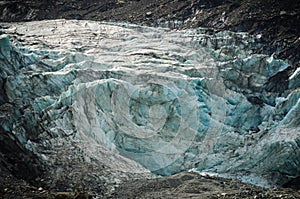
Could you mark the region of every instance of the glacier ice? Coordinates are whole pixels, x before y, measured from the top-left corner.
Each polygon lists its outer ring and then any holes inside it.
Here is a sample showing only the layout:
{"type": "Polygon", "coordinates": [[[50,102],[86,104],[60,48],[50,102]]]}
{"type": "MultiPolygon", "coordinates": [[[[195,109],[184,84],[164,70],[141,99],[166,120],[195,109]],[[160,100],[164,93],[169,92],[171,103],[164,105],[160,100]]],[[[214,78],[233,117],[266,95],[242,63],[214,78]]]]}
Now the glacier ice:
{"type": "Polygon", "coordinates": [[[186,30],[170,30],[166,28],[145,27],[134,24],[68,20],[53,20],[48,21],[2,24],[4,34],[0,37],[0,65],[1,105],[13,104],[19,111],[11,115],[13,119],[1,118],[0,125],[7,131],[13,132],[26,147],[35,153],[56,172],[62,169],[55,164],[63,160],[58,160],[57,153],[67,163],[69,156],[83,156],[82,162],[100,161],[113,169],[131,173],[141,173],[149,171],[162,175],[168,175],[193,168],[205,173],[215,173],[244,179],[257,184],[281,185],[300,175],[300,146],[299,115],[300,107],[298,81],[299,83],[298,69],[294,74],[286,75],[290,68],[287,62],[264,55],[252,53],[252,49],[259,48],[256,37],[252,37],[245,33],[217,32],[201,28],[186,30]]]}

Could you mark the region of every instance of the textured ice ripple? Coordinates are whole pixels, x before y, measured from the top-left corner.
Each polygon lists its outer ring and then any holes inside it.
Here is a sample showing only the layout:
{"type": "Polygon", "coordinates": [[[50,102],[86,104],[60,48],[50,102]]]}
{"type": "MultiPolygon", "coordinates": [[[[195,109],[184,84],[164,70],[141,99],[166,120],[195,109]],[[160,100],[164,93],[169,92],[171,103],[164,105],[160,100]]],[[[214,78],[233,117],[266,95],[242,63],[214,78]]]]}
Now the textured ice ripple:
{"type": "Polygon", "coordinates": [[[28,148],[38,154],[50,165],[56,161],[54,153],[56,145],[46,144],[48,140],[54,140],[58,144],[70,139],[79,143],[77,147],[84,151],[85,161],[92,159],[106,160],[111,167],[127,172],[146,172],[141,166],[129,160],[122,166],[112,166],[117,159],[108,158],[98,151],[100,147],[119,157],[123,156],[136,161],[154,173],[167,175],[191,168],[195,168],[202,172],[218,173],[227,176],[243,178],[257,184],[282,184],[300,175],[299,102],[299,90],[296,85],[299,80],[297,73],[280,77],[290,67],[286,62],[264,55],[253,54],[252,49],[260,47],[257,39],[244,33],[220,32],[205,29],[177,30],[147,27],[124,23],[111,23],[83,21],[54,20],[50,21],[4,24],[8,28],[1,30],[7,34],[1,36],[0,72],[5,95],[1,101],[17,104],[26,112],[22,115],[17,115],[15,120],[1,121],[1,125],[6,129],[13,131],[28,148]],[[30,118],[39,131],[35,135],[24,128],[25,123],[17,117],[30,118]],[[275,78],[282,79],[283,84],[279,86],[271,80],[275,78]]]}

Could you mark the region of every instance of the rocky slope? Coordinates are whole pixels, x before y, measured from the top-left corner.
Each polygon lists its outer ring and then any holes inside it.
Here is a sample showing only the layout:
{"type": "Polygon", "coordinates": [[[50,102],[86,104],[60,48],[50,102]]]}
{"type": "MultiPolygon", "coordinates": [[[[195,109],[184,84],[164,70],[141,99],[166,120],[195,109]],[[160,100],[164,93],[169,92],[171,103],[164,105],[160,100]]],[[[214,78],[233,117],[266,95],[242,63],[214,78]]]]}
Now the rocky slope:
{"type": "Polygon", "coordinates": [[[134,180],[120,186],[117,190],[110,198],[183,198],[206,199],[217,199],[222,198],[226,199],[241,198],[275,199],[276,198],[299,198],[300,194],[290,189],[267,189],[260,187],[258,187],[230,179],[224,179],[216,177],[202,176],[196,173],[190,172],[191,173],[184,172],[176,175],[148,180],[134,180]]]}

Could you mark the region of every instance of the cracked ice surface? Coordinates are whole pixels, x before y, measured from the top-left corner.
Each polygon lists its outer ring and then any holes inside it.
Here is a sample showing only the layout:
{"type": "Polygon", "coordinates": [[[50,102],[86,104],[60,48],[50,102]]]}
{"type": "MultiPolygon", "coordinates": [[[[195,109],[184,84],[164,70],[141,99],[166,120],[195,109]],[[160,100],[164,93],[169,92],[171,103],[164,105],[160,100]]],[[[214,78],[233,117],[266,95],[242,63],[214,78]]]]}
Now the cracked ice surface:
{"type": "MultiPolygon", "coordinates": [[[[202,172],[210,172],[232,177],[238,177],[257,184],[281,184],[300,175],[299,104],[299,90],[296,85],[299,80],[296,72],[288,77],[283,90],[270,80],[278,76],[290,66],[286,62],[263,55],[252,54],[251,49],[260,47],[256,40],[244,33],[218,32],[204,29],[184,30],[171,30],[164,28],[145,27],[132,24],[66,20],[49,21],[3,24],[5,34],[1,38],[1,78],[5,79],[4,87],[8,102],[18,104],[24,111],[23,118],[32,120],[31,124],[22,120],[1,122],[2,126],[15,132],[21,141],[31,150],[38,154],[50,165],[54,165],[56,161],[55,152],[64,148],[73,149],[68,142],[75,142],[83,158],[82,163],[97,160],[116,170],[135,173],[152,172],[164,175],[195,168],[202,172]],[[29,132],[23,125],[34,125],[38,133],[29,132]]],[[[65,157],[69,154],[78,155],[76,150],[66,150],[65,157]]]]}

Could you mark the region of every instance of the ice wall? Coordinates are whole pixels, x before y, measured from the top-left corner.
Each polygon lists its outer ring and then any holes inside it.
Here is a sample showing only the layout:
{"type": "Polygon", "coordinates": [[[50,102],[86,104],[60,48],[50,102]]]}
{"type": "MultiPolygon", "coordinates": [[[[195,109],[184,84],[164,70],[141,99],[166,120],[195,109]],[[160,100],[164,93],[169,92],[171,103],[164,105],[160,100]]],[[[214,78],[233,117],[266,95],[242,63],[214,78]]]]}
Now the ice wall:
{"type": "Polygon", "coordinates": [[[114,170],[133,173],[146,172],[145,168],[157,174],[167,175],[192,168],[202,171],[217,173],[224,176],[237,177],[258,184],[283,184],[300,175],[299,88],[299,70],[293,71],[287,63],[269,56],[251,53],[253,49],[260,48],[259,39],[243,33],[221,32],[206,29],[176,30],[146,27],[123,23],[108,23],[84,21],[55,20],[2,25],[4,34],[0,39],[1,89],[1,107],[8,104],[15,105],[15,111],[10,118],[2,117],[0,123],[3,129],[16,135],[22,144],[39,156],[48,165],[54,166],[57,162],[67,161],[70,156],[80,156],[80,162],[100,161],[114,170]],[[61,159],[57,161],[57,153],[61,154],[61,159]]]}

